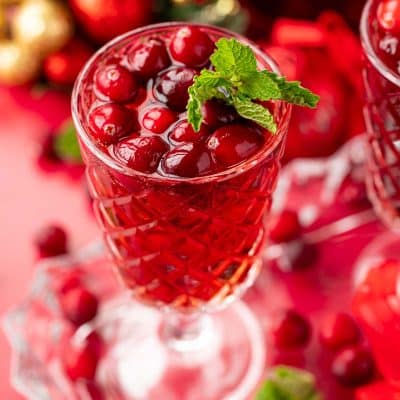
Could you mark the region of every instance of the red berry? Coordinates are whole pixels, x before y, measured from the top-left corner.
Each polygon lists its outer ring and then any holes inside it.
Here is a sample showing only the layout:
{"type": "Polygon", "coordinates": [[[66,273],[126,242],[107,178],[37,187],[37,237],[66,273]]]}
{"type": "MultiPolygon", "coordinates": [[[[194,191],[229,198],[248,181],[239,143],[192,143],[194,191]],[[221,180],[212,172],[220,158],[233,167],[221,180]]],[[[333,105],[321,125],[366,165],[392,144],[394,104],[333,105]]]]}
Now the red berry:
{"type": "Polygon", "coordinates": [[[172,124],[176,121],[177,117],[175,113],[169,109],[165,107],[156,106],[146,110],[143,115],[142,120],[142,126],[147,129],[154,133],[160,134],[167,130],[172,124]]]}
{"type": "Polygon", "coordinates": [[[116,156],[129,167],[141,172],[147,173],[151,173],[155,172],[163,154],[169,150],[168,145],[159,137],[153,136],[151,137],[145,137],[127,138],[116,145],[115,150],[116,156]]]}
{"type": "Polygon", "coordinates": [[[90,112],[88,118],[89,126],[91,129],[93,137],[102,144],[109,145],[117,142],[122,137],[130,133],[130,132],[134,127],[134,115],[132,111],[118,104],[105,104],[97,107],[90,112]]]}
{"type": "Polygon", "coordinates": [[[99,68],[96,72],[94,78],[95,87],[98,92],[110,100],[118,102],[125,102],[132,99],[137,94],[137,86],[136,81],[132,73],[125,68],[119,65],[108,65],[99,68]]]}
{"type": "Polygon", "coordinates": [[[60,295],[60,303],[64,316],[75,325],[79,326],[91,320],[96,316],[98,308],[98,299],[94,294],[82,287],[75,287],[68,290],[60,295]]]}
{"type": "Polygon", "coordinates": [[[162,160],[162,169],[168,174],[183,177],[193,177],[205,175],[211,172],[213,167],[212,159],[207,149],[200,145],[195,145],[191,143],[180,145],[167,153],[162,160]]]}
{"type": "Polygon", "coordinates": [[[270,238],[273,242],[277,243],[288,242],[298,237],[301,232],[301,225],[296,211],[287,209],[278,214],[271,217],[270,226],[270,238]]]}
{"type": "Polygon", "coordinates": [[[334,350],[344,347],[351,344],[356,344],[361,339],[360,330],[356,322],[349,314],[343,313],[337,313],[339,314],[332,315],[324,322],[321,328],[320,337],[323,344],[328,347],[334,350]]]}
{"type": "Polygon", "coordinates": [[[370,381],[374,374],[374,361],[372,355],[368,349],[358,346],[353,347],[342,350],[334,359],[332,365],[332,373],[344,386],[358,386],[366,383],[370,381]]]}
{"type": "Polygon", "coordinates": [[[144,79],[148,79],[156,76],[158,72],[168,67],[171,63],[166,47],[163,41],[156,39],[150,39],[145,42],[134,46],[128,51],[128,62],[131,70],[135,72],[140,77],[144,79]]]}
{"type": "Polygon", "coordinates": [[[238,119],[239,117],[234,107],[228,105],[222,101],[213,99],[206,102],[202,107],[203,123],[207,125],[211,129],[215,129],[227,124],[231,123],[238,119]]]}
{"type": "Polygon", "coordinates": [[[207,145],[209,149],[213,154],[215,158],[222,166],[226,167],[231,166],[249,158],[260,150],[264,143],[264,138],[255,130],[240,124],[229,124],[218,129],[208,138],[207,145]]]}
{"type": "Polygon", "coordinates": [[[201,140],[205,138],[209,133],[208,129],[205,125],[201,125],[199,132],[195,131],[190,123],[185,119],[178,122],[174,128],[169,136],[170,139],[176,142],[196,142],[201,140]]]}
{"type": "Polygon", "coordinates": [[[384,30],[396,33],[400,32],[400,0],[382,0],[379,4],[377,10],[377,18],[380,25],[384,30]]]}
{"type": "Polygon", "coordinates": [[[286,310],[280,315],[272,332],[276,346],[281,349],[291,349],[306,346],[310,340],[311,334],[311,327],[309,322],[304,317],[294,310],[286,310]]]}
{"type": "Polygon", "coordinates": [[[67,375],[72,381],[76,381],[79,379],[83,379],[90,380],[94,379],[96,373],[98,358],[94,351],[87,342],[77,345],[72,342],[69,342],[63,352],[62,359],[64,370],[67,375]]]}
{"type": "Polygon", "coordinates": [[[67,85],[72,86],[81,69],[91,56],[93,52],[92,48],[82,41],[75,38],[70,41],[60,50],[52,53],[45,58],[43,64],[43,70],[47,79],[53,83],[60,85],[67,85]]]}
{"type": "Polygon", "coordinates": [[[56,225],[50,225],[43,228],[36,233],[35,237],[34,242],[39,251],[40,257],[49,257],[64,254],[67,252],[67,235],[63,228],[56,225]]]}
{"type": "Polygon", "coordinates": [[[214,44],[208,34],[196,27],[190,26],[186,26],[179,29],[172,38],[169,49],[172,56],[175,60],[181,62],[187,66],[192,67],[201,67],[207,63],[214,49],[214,44]]]}
{"type": "Polygon", "coordinates": [[[192,85],[194,77],[197,73],[195,70],[183,67],[174,67],[164,72],[157,77],[154,88],[154,96],[160,101],[167,104],[168,106],[177,111],[184,111],[188,100],[188,88],[192,85]]]}

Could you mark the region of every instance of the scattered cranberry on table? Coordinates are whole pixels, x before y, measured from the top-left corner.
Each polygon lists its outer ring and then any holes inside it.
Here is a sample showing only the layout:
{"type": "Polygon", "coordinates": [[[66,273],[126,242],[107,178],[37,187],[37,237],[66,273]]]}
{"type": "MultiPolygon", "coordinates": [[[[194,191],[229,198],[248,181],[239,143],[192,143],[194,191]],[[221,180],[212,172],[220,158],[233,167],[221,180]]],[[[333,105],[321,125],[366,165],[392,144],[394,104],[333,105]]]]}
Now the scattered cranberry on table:
{"type": "Polygon", "coordinates": [[[322,324],[320,332],[320,338],[323,345],[332,350],[337,350],[349,345],[356,344],[361,340],[361,331],[353,317],[346,313],[341,312],[336,314],[330,315],[322,324]]]}
{"type": "Polygon", "coordinates": [[[288,242],[296,238],[300,235],[302,227],[297,212],[289,209],[286,209],[278,214],[271,216],[270,225],[269,236],[272,241],[276,243],[281,243],[288,242]]]}
{"type": "Polygon", "coordinates": [[[68,249],[68,238],[66,233],[64,229],[57,225],[49,225],[40,229],[35,235],[34,242],[36,246],[41,257],[49,257],[61,255],[67,253],[68,249]]]}
{"type": "Polygon", "coordinates": [[[312,329],[308,320],[302,315],[295,310],[290,309],[282,312],[275,321],[272,331],[274,342],[278,349],[293,349],[305,347],[310,341],[312,333],[312,329]]]}
{"type": "Polygon", "coordinates": [[[366,348],[362,346],[353,346],[340,351],[335,357],[332,363],[332,373],[342,385],[353,387],[361,385],[369,382],[373,377],[375,370],[373,357],[370,351],[366,348]]]}

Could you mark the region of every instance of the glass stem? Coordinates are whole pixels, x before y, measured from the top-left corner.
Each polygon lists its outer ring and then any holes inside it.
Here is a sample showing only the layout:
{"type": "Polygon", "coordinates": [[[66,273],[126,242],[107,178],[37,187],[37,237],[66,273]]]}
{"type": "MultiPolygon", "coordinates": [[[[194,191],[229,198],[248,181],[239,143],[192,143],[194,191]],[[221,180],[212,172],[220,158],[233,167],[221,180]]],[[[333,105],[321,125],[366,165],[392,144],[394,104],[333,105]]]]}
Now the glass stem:
{"type": "Polygon", "coordinates": [[[180,352],[200,351],[205,345],[206,347],[212,331],[211,322],[211,318],[205,314],[201,313],[191,314],[185,314],[174,312],[166,314],[161,329],[161,337],[166,346],[171,349],[180,352]]]}

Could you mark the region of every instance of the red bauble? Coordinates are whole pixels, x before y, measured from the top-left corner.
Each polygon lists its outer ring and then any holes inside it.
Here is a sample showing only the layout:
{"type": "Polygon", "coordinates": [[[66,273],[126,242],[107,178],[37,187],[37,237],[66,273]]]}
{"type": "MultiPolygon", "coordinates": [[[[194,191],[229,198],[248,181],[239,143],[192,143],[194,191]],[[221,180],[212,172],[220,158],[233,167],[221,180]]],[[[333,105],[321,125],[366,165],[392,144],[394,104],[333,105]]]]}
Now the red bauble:
{"type": "Polygon", "coordinates": [[[151,22],[153,3],[152,1],[134,0],[68,0],[77,19],[91,37],[99,43],[103,43],[123,33],[151,22]]]}
{"type": "Polygon", "coordinates": [[[44,74],[49,81],[55,84],[65,86],[72,86],[77,76],[84,65],[92,55],[93,49],[87,44],[80,39],[74,38],[65,45],[62,49],[51,54],[45,58],[43,66],[44,74]]]}

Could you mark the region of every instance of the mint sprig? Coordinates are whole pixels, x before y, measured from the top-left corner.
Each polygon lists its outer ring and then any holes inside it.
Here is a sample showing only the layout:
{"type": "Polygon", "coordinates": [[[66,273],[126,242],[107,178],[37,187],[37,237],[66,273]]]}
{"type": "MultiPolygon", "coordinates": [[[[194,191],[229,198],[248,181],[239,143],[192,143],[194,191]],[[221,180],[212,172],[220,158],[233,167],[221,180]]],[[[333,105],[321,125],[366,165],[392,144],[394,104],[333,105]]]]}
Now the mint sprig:
{"type": "Polygon", "coordinates": [[[321,393],[317,390],[314,376],[310,373],[306,371],[290,367],[282,366],[278,366],[272,370],[264,384],[256,395],[255,400],[323,400],[321,393]]]}
{"type": "Polygon", "coordinates": [[[203,118],[200,107],[207,101],[214,98],[220,99],[233,106],[242,117],[253,121],[275,134],[278,128],[270,111],[254,101],[282,100],[294,104],[314,108],[319,101],[319,97],[307,89],[301,86],[299,82],[289,81],[273,72],[264,70],[260,72],[257,68],[257,60],[251,48],[234,39],[221,38],[216,43],[216,49],[210,58],[214,70],[203,69],[199,75],[195,77],[193,85],[189,89],[189,100],[187,105],[188,119],[195,131],[199,131],[203,118]]]}
{"type": "Polygon", "coordinates": [[[74,163],[78,164],[82,163],[82,160],[78,141],[76,133],[72,120],[68,119],[57,132],[54,141],[54,148],[57,155],[60,159],[66,162],[74,163]]]}

